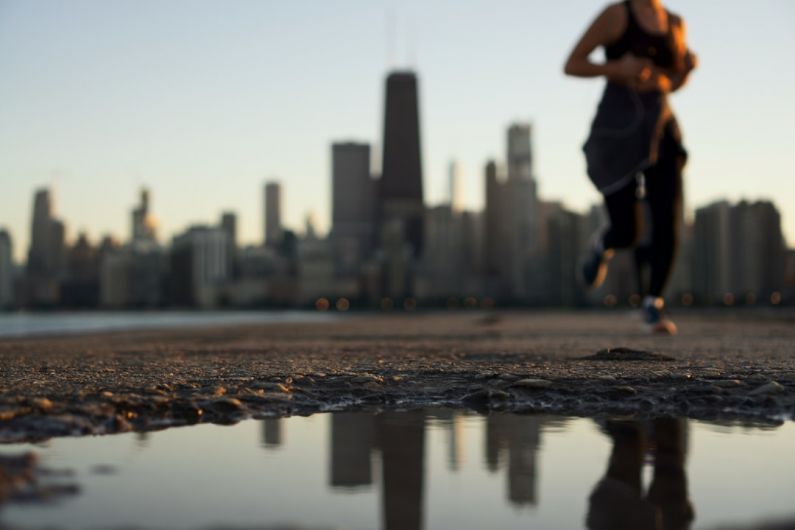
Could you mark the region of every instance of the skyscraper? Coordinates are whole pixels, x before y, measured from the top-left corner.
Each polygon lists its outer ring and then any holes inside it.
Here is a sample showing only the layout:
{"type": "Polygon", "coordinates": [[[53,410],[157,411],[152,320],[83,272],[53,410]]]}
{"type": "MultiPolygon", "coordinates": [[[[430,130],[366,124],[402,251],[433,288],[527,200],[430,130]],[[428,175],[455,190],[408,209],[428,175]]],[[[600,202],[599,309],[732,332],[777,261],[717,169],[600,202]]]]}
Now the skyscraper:
{"type": "Polygon", "coordinates": [[[221,227],[199,226],[192,226],[184,233],[174,237],[171,252],[172,295],[174,304],[185,306],[213,307],[218,303],[219,291],[227,280],[229,276],[227,256],[227,234],[221,227]]]}
{"type": "Polygon", "coordinates": [[[221,220],[221,228],[226,235],[227,250],[226,253],[228,274],[232,277],[236,276],[237,250],[237,217],[235,213],[231,212],[223,212],[221,220]]]}
{"type": "Polygon", "coordinates": [[[55,278],[65,267],[64,227],[63,223],[53,217],[51,196],[48,189],[40,189],[35,193],[33,215],[31,229],[31,242],[28,257],[28,272],[30,273],[55,278]]]}
{"type": "Polygon", "coordinates": [[[36,190],[31,228],[31,236],[23,295],[25,305],[38,306],[51,306],[57,304],[59,297],[59,282],[65,270],[66,261],[65,244],[65,227],[63,223],[53,217],[51,196],[49,190],[45,189],[36,190]]]}
{"type": "Polygon", "coordinates": [[[510,126],[507,132],[507,149],[508,179],[532,180],[533,176],[533,165],[531,139],[531,133],[532,129],[530,124],[520,123],[515,123],[510,126]]]}
{"type": "Polygon", "coordinates": [[[270,246],[276,246],[281,242],[282,234],[281,207],[281,183],[272,181],[265,184],[264,199],[264,217],[265,221],[264,226],[265,245],[270,246]]]}
{"type": "Polygon", "coordinates": [[[132,235],[131,239],[133,244],[152,243],[156,243],[156,223],[154,218],[150,213],[149,208],[150,194],[148,189],[143,188],[140,193],[140,204],[132,212],[132,235]]]}
{"type": "Polygon", "coordinates": [[[371,253],[375,236],[373,224],[375,213],[375,183],[371,175],[371,150],[369,144],[363,143],[346,142],[332,144],[332,223],[331,236],[333,244],[335,271],[338,276],[355,274],[362,263],[371,253]]]}
{"type": "Polygon", "coordinates": [[[417,76],[412,72],[402,71],[389,74],[386,83],[382,174],[378,188],[378,224],[380,233],[385,225],[393,221],[400,221],[404,226],[407,241],[411,246],[413,256],[418,258],[422,254],[424,210],[417,76]]]}
{"type": "Polygon", "coordinates": [[[448,197],[450,206],[453,212],[459,212],[463,209],[462,191],[460,179],[460,169],[458,163],[454,160],[450,162],[448,170],[448,197]]]}
{"type": "Polygon", "coordinates": [[[498,176],[497,162],[490,160],[485,167],[485,218],[484,255],[483,260],[484,270],[487,275],[496,275],[500,268],[501,255],[502,205],[502,188],[498,176]]]}
{"type": "Polygon", "coordinates": [[[512,295],[524,299],[530,294],[528,288],[528,265],[530,256],[539,251],[540,219],[536,184],[533,174],[531,138],[531,126],[527,124],[512,124],[507,131],[507,150],[508,178],[506,184],[505,207],[508,213],[508,242],[509,262],[508,281],[512,295]]]}
{"type": "Polygon", "coordinates": [[[13,287],[14,283],[14,277],[12,253],[12,242],[10,234],[5,230],[0,230],[0,310],[11,307],[13,303],[14,299],[13,287]]]}

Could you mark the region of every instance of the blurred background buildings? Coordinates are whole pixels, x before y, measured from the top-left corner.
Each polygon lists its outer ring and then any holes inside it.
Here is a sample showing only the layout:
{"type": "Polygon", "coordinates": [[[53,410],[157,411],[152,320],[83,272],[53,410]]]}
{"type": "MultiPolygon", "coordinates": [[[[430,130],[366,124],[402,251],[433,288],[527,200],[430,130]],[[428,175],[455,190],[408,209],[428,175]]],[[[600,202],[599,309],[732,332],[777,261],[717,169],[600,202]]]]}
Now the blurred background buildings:
{"type": "MultiPolygon", "coordinates": [[[[579,261],[592,235],[604,227],[606,218],[600,203],[584,213],[569,210],[563,203],[540,198],[533,162],[533,130],[530,123],[509,124],[505,138],[505,160],[489,160],[483,168],[482,183],[486,201],[483,211],[465,211],[460,202],[460,177],[455,160],[450,163],[447,199],[441,204],[426,204],[424,197],[418,76],[412,71],[395,71],[386,77],[381,166],[374,168],[374,146],[362,141],[338,141],[331,144],[331,220],[329,234],[320,236],[310,215],[301,234],[282,225],[283,183],[275,178],[263,184],[263,237],[260,245],[241,247],[237,239],[238,218],[234,212],[224,212],[216,224],[192,225],[166,242],[158,236],[150,191],[144,188],[130,215],[130,234],[124,243],[107,236],[94,244],[82,233],[70,239],[64,222],[56,216],[53,193],[43,188],[34,193],[27,263],[16,265],[13,260],[11,233],[0,229],[0,308],[87,308],[132,309],[171,307],[315,307],[319,309],[444,307],[637,305],[640,300],[631,252],[619,252],[604,286],[590,293],[578,284],[579,261]]],[[[683,212],[680,251],[668,298],[672,305],[778,305],[795,303],[795,250],[786,248],[777,207],[768,201],[730,203],[723,201],[696,208],[692,221],[683,212]]],[[[313,194],[315,189],[289,191],[313,194]]]]}

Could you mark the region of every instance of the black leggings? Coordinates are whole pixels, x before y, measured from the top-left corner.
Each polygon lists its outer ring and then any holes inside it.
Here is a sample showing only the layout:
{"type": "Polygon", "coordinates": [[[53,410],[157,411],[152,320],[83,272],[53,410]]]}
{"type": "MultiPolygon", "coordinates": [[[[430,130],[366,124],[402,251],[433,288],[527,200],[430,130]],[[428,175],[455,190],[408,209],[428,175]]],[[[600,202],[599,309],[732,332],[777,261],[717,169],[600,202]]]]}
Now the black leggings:
{"type": "Polygon", "coordinates": [[[603,235],[604,249],[618,249],[635,247],[635,256],[638,273],[640,294],[658,297],[662,295],[671,272],[678,243],[679,224],[682,199],[682,172],[687,156],[681,142],[681,136],[675,120],[671,119],[666,125],[660,142],[657,163],[644,171],[645,198],[650,216],[650,239],[638,246],[643,218],[640,201],[637,196],[637,184],[634,180],[622,189],[605,196],[610,225],[603,235]],[[650,278],[646,281],[645,268],[650,269],[650,278]]]}

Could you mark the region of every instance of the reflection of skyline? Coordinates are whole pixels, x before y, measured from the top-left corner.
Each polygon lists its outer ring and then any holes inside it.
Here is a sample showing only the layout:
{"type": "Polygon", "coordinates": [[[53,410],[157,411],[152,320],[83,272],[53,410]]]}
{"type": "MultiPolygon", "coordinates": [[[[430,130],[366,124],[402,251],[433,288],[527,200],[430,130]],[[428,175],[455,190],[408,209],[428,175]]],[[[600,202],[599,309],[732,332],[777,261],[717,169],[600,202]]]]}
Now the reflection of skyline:
{"type": "Polygon", "coordinates": [[[277,449],[282,445],[283,441],[282,426],[283,422],[283,418],[267,418],[262,421],[262,446],[268,449],[277,449]]]}
{"type": "MultiPolygon", "coordinates": [[[[453,472],[461,472],[463,460],[463,418],[467,413],[445,409],[428,411],[417,411],[373,415],[366,413],[334,413],[330,420],[329,477],[328,482],[331,488],[347,489],[373,486],[372,455],[380,452],[382,521],[384,530],[420,530],[424,525],[424,507],[426,448],[426,428],[431,420],[437,420],[445,441],[448,468],[453,472]]],[[[517,505],[537,505],[537,482],[538,478],[537,457],[541,442],[541,432],[545,427],[562,422],[544,416],[505,414],[490,414],[484,420],[485,439],[483,459],[492,473],[505,468],[507,483],[507,501],[517,505]]]]}
{"type": "Polygon", "coordinates": [[[374,448],[374,416],[363,413],[336,413],[331,416],[330,455],[330,478],[329,482],[331,487],[353,488],[363,486],[370,486],[372,482],[371,452],[374,448]]]}
{"type": "MultiPolygon", "coordinates": [[[[119,478],[101,498],[115,497],[114,488],[139,481],[160,483],[154,503],[170,491],[184,491],[185,482],[203,484],[223,467],[239,479],[239,485],[252,485],[241,498],[256,502],[264,486],[268,505],[262,504],[260,528],[282,528],[273,521],[296,523],[289,528],[320,528],[309,523],[327,515],[325,528],[395,528],[408,530],[437,527],[440,520],[460,522],[442,527],[500,528],[519,514],[529,527],[546,528],[549,514],[574,522],[565,528],[577,528],[585,520],[578,507],[571,513],[568,504],[582,505],[590,490],[594,490],[592,521],[594,528],[623,528],[598,517],[645,507],[648,514],[659,508],[665,530],[688,528],[686,441],[687,429],[683,420],[607,421],[604,430],[610,438],[597,433],[593,421],[580,418],[561,428],[557,427],[570,420],[546,416],[497,414],[482,416],[467,412],[430,409],[422,412],[381,414],[353,413],[317,417],[270,420],[271,426],[295,428],[281,451],[263,454],[264,423],[239,424],[239,428],[202,428],[187,433],[182,429],[146,434],[136,433],[100,440],[109,449],[95,450],[101,443],[92,438],[78,440],[79,451],[69,439],[65,451],[59,440],[41,449],[42,462],[63,467],[67,461],[77,462],[87,501],[96,503],[95,482],[110,479],[96,476],[97,463],[118,469],[119,478]],[[464,435],[469,452],[454,472],[449,457],[454,446],[450,434],[464,435]],[[517,496],[536,493],[536,501],[544,510],[516,510],[517,496]],[[493,465],[500,475],[486,473],[488,446],[495,452],[493,465]],[[206,446],[209,434],[213,451],[187,451],[196,441],[206,446]],[[479,514],[489,514],[491,524],[473,524],[479,514]],[[215,458],[233,447],[236,458],[215,458]],[[127,449],[146,449],[129,461],[127,449]],[[519,457],[511,458],[511,446],[519,448],[519,457]],[[469,499],[469,504],[455,504],[458,498],[469,499]],[[284,500],[300,498],[296,506],[284,500]],[[593,488],[602,470],[604,478],[593,488]],[[511,474],[522,478],[517,485],[511,474]],[[150,443],[139,446],[145,436],[150,443]],[[83,476],[81,468],[93,470],[83,476]]],[[[698,444],[694,481],[694,497],[700,500],[699,526],[714,528],[723,517],[718,500],[761,498],[764,491],[777,491],[788,470],[775,462],[788,463],[785,455],[792,429],[767,452],[755,441],[739,445],[752,451],[734,450],[737,460],[728,464],[722,457],[703,458],[707,453],[728,454],[715,443],[715,435],[735,435],[736,439],[757,435],[770,440],[772,432],[746,431],[751,425],[729,429],[698,422],[693,430],[698,444]],[[705,496],[705,475],[736,478],[719,484],[717,490],[705,496]],[[706,474],[705,461],[715,466],[706,474]],[[708,439],[698,438],[698,432],[710,434],[708,439]]],[[[222,509],[212,502],[199,502],[208,512],[237,522],[234,503],[222,509]]],[[[195,499],[218,499],[215,490],[197,489],[195,499]]],[[[759,508],[770,504],[760,503],[747,513],[760,515],[759,508]]],[[[74,513],[66,510],[61,517],[65,524],[74,513]]],[[[0,484],[6,461],[0,455],[0,484]]],[[[769,528],[791,528],[792,518],[787,523],[769,528]]],[[[67,478],[72,475],[50,475],[45,467],[45,476],[67,478]]],[[[764,526],[746,526],[739,528],[759,530],[764,526]]]]}

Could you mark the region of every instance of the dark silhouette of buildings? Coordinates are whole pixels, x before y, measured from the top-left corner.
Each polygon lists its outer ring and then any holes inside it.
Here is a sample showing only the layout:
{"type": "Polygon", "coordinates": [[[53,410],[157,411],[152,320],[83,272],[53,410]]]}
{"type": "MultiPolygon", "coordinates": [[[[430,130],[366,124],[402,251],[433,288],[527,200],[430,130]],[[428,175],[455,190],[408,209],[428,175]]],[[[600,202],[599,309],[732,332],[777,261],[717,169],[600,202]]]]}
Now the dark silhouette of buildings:
{"type": "Polygon", "coordinates": [[[754,304],[758,301],[769,300],[781,291],[784,283],[785,247],[780,225],[780,215],[772,203],[765,201],[751,203],[743,201],[735,205],[722,201],[697,209],[693,230],[693,276],[692,280],[693,292],[698,302],[709,304],[716,303],[731,305],[738,303],[754,304]]]}
{"type": "Polygon", "coordinates": [[[23,294],[23,305],[35,307],[51,307],[59,304],[59,283],[64,272],[66,263],[65,232],[65,225],[53,216],[52,199],[49,189],[41,189],[36,191],[34,201],[33,216],[31,226],[31,236],[23,294]]]}
{"type": "Polygon", "coordinates": [[[223,212],[221,219],[221,228],[225,234],[227,247],[226,253],[227,261],[227,273],[231,279],[238,277],[237,270],[237,254],[238,250],[237,225],[237,217],[235,213],[231,212],[223,212]]]}
{"type": "Polygon", "coordinates": [[[66,274],[60,286],[60,304],[65,307],[74,308],[90,308],[97,307],[99,300],[99,292],[100,288],[99,281],[100,257],[98,251],[89,241],[85,233],[81,233],[74,245],[67,250],[67,263],[66,274]]]}
{"type": "Polygon", "coordinates": [[[14,289],[15,275],[13,259],[13,248],[11,236],[7,230],[0,230],[0,309],[10,308],[14,303],[14,289]]]}
{"type": "Polygon", "coordinates": [[[332,241],[335,273],[337,277],[357,276],[362,265],[372,254],[376,243],[374,225],[376,210],[376,182],[371,175],[371,149],[369,144],[363,143],[346,142],[332,144],[332,223],[330,236],[332,241]]]}
{"type": "Polygon", "coordinates": [[[423,220],[424,212],[418,90],[417,76],[412,72],[393,72],[387,76],[385,103],[382,172],[378,185],[378,220],[379,232],[391,223],[398,221],[402,224],[406,240],[410,246],[412,256],[419,257],[423,249],[423,220]]]}
{"type": "Polygon", "coordinates": [[[281,244],[283,227],[282,222],[282,202],[281,183],[272,181],[265,184],[264,192],[264,245],[271,247],[277,247],[281,244]]]}
{"type": "Polygon", "coordinates": [[[156,222],[149,209],[150,193],[148,189],[145,188],[140,191],[140,205],[132,210],[131,214],[132,220],[132,228],[131,241],[134,243],[141,243],[145,242],[152,243],[156,243],[156,222]]]}

